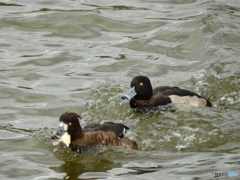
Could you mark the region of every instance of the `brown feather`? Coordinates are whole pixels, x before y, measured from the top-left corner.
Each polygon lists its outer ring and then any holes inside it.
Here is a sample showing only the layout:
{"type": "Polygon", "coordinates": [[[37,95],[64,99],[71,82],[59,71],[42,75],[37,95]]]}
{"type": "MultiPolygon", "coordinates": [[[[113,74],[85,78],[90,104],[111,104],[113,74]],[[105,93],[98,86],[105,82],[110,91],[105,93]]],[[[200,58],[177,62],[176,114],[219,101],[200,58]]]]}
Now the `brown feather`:
{"type": "Polygon", "coordinates": [[[82,146],[93,146],[97,145],[114,146],[119,146],[124,148],[135,149],[138,147],[136,142],[132,140],[124,138],[120,139],[116,136],[114,132],[108,131],[109,132],[101,131],[85,131],[83,134],[83,136],[76,139],[76,140],[71,142],[70,146],[73,146],[71,147],[76,148],[82,146]]]}
{"type": "Polygon", "coordinates": [[[79,121],[80,116],[75,113],[71,112],[66,112],[61,116],[59,120],[60,124],[57,133],[52,136],[52,139],[60,141],[71,147],[73,149],[77,149],[83,147],[95,146],[99,145],[110,146],[118,146],[126,148],[135,149],[137,149],[137,144],[134,140],[126,139],[128,138],[123,138],[123,134],[125,130],[129,129],[128,127],[120,123],[107,122],[102,124],[93,124],[89,125],[82,129],[80,124],[79,121]],[[64,136],[67,132],[70,136],[64,136]]]}

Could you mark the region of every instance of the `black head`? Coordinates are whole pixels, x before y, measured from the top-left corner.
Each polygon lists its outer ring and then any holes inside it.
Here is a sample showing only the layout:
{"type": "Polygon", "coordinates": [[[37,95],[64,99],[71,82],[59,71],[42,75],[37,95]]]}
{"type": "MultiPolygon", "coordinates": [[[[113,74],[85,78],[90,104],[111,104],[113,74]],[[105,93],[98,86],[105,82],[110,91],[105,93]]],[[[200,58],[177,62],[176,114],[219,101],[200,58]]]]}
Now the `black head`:
{"type": "Polygon", "coordinates": [[[57,131],[51,138],[55,140],[58,140],[64,143],[68,146],[69,146],[70,142],[75,140],[79,135],[80,134],[82,133],[82,129],[79,122],[79,118],[81,118],[78,114],[71,112],[66,112],[60,116],[58,129],[57,131]]]}
{"type": "Polygon", "coordinates": [[[153,92],[151,83],[148,77],[144,76],[137,76],[133,78],[130,85],[132,87],[130,88],[135,87],[135,91],[137,94],[133,97],[137,100],[147,100],[151,99],[152,95],[153,92]]]}
{"type": "Polygon", "coordinates": [[[59,122],[62,122],[66,124],[70,127],[79,127],[79,125],[80,127],[79,118],[81,118],[79,115],[73,112],[67,112],[63,114],[62,114],[59,119],[59,122]]]}

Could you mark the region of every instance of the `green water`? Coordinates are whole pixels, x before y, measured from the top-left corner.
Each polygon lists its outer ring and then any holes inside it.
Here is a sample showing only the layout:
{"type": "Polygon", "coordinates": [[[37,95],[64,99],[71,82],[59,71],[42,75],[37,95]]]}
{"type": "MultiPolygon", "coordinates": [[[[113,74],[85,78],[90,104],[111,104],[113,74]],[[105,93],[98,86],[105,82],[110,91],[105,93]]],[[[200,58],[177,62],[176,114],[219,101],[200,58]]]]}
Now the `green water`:
{"type": "Polygon", "coordinates": [[[0,0],[0,106],[0,179],[37,179],[129,179],[133,180],[158,179],[239,179],[239,177],[210,177],[210,172],[240,172],[240,118],[240,55],[240,2],[233,0],[182,0],[160,1],[135,0],[131,1],[87,0],[75,1],[71,0],[7,1],[0,0]],[[59,115],[67,111],[73,111],[82,116],[81,124],[111,121],[124,123],[130,128],[126,136],[137,141],[139,145],[139,151],[112,147],[96,148],[82,155],[62,146],[52,147],[50,136],[57,128],[59,115]],[[129,87],[131,79],[137,75],[145,75],[150,78],[154,87],[162,85],[177,86],[197,92],[214,102],[214,107],[191,108],[179,106],[176,112],[164,111],[141,113],[132,111],[127,101],[122,101],[121,96],[129,87]]]}

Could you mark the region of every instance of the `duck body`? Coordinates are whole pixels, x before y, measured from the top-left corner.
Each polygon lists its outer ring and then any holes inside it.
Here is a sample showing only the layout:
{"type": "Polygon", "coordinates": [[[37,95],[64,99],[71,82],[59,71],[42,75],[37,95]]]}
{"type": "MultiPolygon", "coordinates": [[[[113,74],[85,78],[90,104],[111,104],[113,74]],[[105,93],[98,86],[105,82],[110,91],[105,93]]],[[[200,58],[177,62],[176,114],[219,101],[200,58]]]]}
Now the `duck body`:
{"type": "Polygon", "coordinates": [[[80,116],[75,113],[69,113],[67,112],[60,116],[58,131],[51,137],[54,141],[53,140],[53,145],[58,145],[61,141],[67,146],[75,150],[79,148],[83,148],[93,146],[119,146],[125,148],[133,149],[137,149],[137,143],[133,140],[128,139],[124,137],[124,133],[130,128],[119,123],[108,122],[101,124],[96,123],[88,125],[82,129],[80,125],[79,120],[80,116]]]}
{"type": "Polygon", "coordinates": [[[144,76],[137,76],[132,79],[130,86],[130,90],[121,98],[124,99],[130,99],[130,107],[133,108],[143,108],[154,107],[162,105],[166,105],[171,103],[174,104],[189,104],[193,106],[199,107],[200,106],[207,106],[211,107],[212,105],[210,101],[196,93],[188,90],[182,89],[178,87],[164,86],[160,86],[153,89],[150,81],[148,77],[144,76]]]}

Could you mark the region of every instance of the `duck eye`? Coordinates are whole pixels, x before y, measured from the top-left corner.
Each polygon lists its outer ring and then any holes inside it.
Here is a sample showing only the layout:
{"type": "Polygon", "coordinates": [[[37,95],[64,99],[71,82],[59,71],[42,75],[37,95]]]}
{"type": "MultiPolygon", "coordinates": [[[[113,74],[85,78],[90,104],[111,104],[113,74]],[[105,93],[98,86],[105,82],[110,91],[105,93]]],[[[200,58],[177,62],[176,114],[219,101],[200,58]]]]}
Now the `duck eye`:
{"type": "Polygon", "coordinates": [[[142,86],[145,84],[141,82],[140,81],[139,85],[142,86]]]}
{"type": "Polygon", "coordinates": [[[70,122],[67,124],[70,126],[73,124],[70,122]]]}

